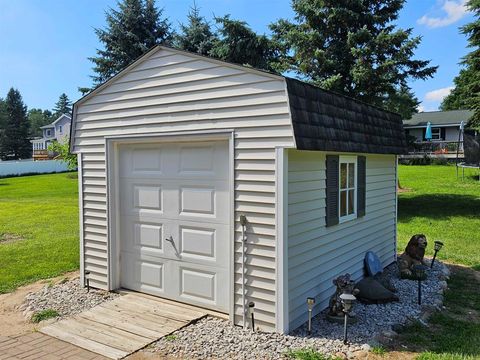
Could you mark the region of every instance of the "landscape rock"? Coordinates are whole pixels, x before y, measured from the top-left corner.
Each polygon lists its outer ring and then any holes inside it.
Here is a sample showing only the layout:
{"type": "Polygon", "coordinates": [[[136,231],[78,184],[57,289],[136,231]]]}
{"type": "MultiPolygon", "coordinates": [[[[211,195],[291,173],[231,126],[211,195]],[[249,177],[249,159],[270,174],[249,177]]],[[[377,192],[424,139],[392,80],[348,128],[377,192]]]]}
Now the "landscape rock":
{"type": "Polygon", "coordinates": [[[436,260],[433,269],[428,270],[427,280],[422,281],[422,297],[423,307],[419,305],[417,296],[418,282],[411,280],[399,280],[398,269],[395,264],[385,268],[383,276],[390,280],[395,287],[400,301],[391,303],[366,305],[358,302],[354,305],[357,323],[348,325],[348,345],[343,344],[343,325],[332,323],[325,319],[325,310],[312,319],[312,334],[308,336],[306,324],[286,335],[275,333],[252,332],[230,324],[229,321],[211,317],[204,318],[174,333],[175,340],[160,339],[148,350],[164,356],[193,359],[264,359],[269,360],[284,359],[286,352],[297,349],[315,349],[324,354],[337,356],[346,360],[352,355],[356,358],[367,358],[372,346],[391,343],[405,325],[417,321],[426,324],[421,318],[425,309],[431,309],[438,304],[440,287],[439,280],[444,265],[436,260]]]}
{"type": "Polygon", "coordinates": [[[91,288],[87,293],[87,289],[80,286],[79,277],[71,280],[61,282],[53,285],[49,284],[44,286],[40,291],[33,293],[29,293],[26,297],[23,306],[25,308],[24,315],[27,319],[31,318],[32,314],[36,312],[48,309],[56,310],[59,314],[59,318],[63,318],[69,316],[74,315],[98,305],[103,302],[112,300],[120,295],[119,294],[91,288]]]}

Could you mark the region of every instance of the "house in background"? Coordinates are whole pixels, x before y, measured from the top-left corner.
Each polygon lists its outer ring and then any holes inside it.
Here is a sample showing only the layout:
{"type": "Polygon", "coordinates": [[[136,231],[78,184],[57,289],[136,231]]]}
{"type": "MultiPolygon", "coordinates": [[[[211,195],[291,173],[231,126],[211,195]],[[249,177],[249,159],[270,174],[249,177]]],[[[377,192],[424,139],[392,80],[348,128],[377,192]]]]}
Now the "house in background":
{"type": "Polygon", "coordinates": [[[473,113],[471,110],[452,110],[450,111],[443,111],[423,112],[412,115],[412,119],[404,120],[403,123],[406,134],[407,140],[409,140],[409,152],[411,155],[418,154],[423,154],[440,155],[448,157],[455,157],[457,152],[457,146],[459,145],[459,152],[463,153],[462,139],[460,135],[460,126],[462,122],[466,125],[473,113]],[[425,137],[428,122],[430,122],[432,131],[432,138],[429,142],[425,137]]]}
{"type": "Polygon", "coordinates": [[[81,282],[88,276],[90,286],[107,290],[125,288],[222,312],[235,324],[241,324],[249,301],[255,302],[255,322],[262,330],[288,332],[307,321],[306,297],[316,298],[314,315],[324,309],[335,290],[332,279],[349,272],[356,281],[363,276],[365,251],[375,251],[385,266],[396,260],[396,222],[397,155],[407,151],[401,118],[396,114],[292,79],[162,46],[157,46],[117,75],[74,104],[72,128],[71,151],[78,155],[79,178],[81,282]]]}
{"type": "Polygon", "coordinates": [[[51,142],[56,141],[60,142],[69,141],[70,134],[71,120],[71,116],[67,114],[63,114],[50,124],[41,127],[43,133],[43,137],[31,140],[33,150],[32,155],[34,160],[46,160],[52,157],[54,154],[48,152],[48,146],[51,142]]]}

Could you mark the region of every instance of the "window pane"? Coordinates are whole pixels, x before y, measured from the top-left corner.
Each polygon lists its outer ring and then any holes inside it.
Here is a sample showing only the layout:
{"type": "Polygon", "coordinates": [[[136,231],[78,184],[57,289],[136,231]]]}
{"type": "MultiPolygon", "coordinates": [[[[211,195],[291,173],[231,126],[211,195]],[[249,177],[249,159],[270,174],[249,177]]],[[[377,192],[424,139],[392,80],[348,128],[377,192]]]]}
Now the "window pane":
{"type": "Polygon", "coordinates": [[[342,163],[341,165],[340,176],[340,188],[342,189],[347,187],[347,165],[346,163],[342,163]]]}
{"type": "Polygon", "coordinates": [[[348,175],[349,179],[348,182],[348,186],[349,188],[353,188],[354,186],[355,172],[354,163],[349,163],[348,166],[348,175]]]}
{"type": "Polygon", "coordinates": [[[347,203],[346,205],[347,199],[347,191],[341,191],[340,194],[340,216],[342,217],[347,215],[347,203]]]}
{"type": "Polygon", "coordinates": [[[349,190],[348,193],[348,213],[349,215],[354,213],[354,205],[355,201],[354,199],[355,191],[353,190],[349,190]]]}

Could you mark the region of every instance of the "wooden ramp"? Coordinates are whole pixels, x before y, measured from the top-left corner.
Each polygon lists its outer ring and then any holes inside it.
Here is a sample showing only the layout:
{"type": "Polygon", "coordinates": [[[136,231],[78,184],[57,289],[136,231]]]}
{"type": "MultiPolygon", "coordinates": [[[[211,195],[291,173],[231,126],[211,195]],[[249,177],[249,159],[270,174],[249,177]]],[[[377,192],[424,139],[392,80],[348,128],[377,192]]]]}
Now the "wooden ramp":
{"type": "Polygon", "coordinates": [[[89,310],[67,319],[43,327],[40,332],[112,359],[120,359],[173,332],[212,312],[191,306],[138,293],[126,292],[126,294],[111,301],[99,305],[89,310]]]}

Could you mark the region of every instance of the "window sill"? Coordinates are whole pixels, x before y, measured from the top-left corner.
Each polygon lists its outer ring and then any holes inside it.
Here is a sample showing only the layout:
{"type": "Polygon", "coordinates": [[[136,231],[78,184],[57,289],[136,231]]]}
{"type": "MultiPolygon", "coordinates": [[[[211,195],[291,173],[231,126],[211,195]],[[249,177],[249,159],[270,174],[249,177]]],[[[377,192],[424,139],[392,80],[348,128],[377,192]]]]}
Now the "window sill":
{"type": "Polygon", "coordinates": [[[348,216],[342,217],[340,217],[339,220],[339,224],[345,223],[356,219],[358,218],[356,214],[353,214],[348,216]]]}

